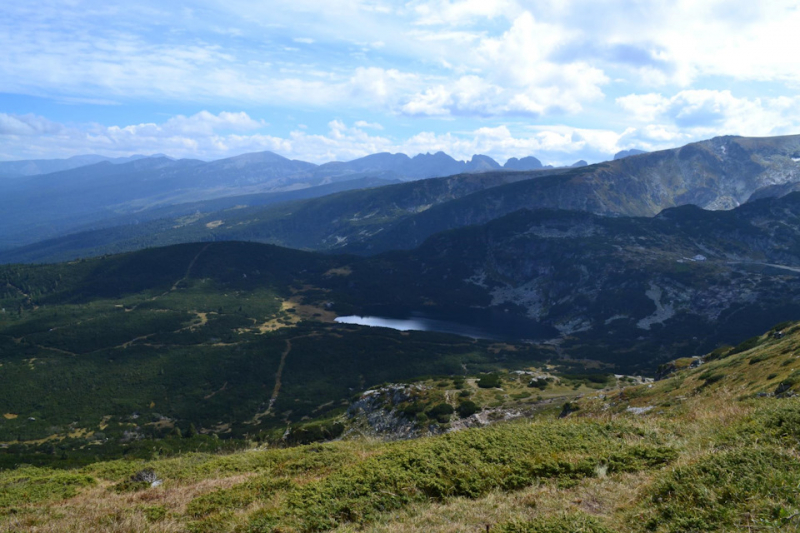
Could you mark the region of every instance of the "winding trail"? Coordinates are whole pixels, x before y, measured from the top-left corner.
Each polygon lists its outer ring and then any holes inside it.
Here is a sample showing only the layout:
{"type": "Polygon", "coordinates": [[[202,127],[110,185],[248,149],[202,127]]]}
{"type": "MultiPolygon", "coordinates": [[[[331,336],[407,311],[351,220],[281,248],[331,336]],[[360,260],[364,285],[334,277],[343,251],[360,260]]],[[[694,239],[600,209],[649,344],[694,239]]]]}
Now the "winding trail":
{"type": "Polygon", "coordinates": [[[184,276],[180,279],[174,283],[169,292],[177,290],[180,283],[188,279],[192,269],[196,262],[203,253],[210,247],[212,243],[209,243],[201,249],[191,261],[188,266],[184,276]]]}
{"type": "Polygon", "coordinates": [[[258,424],[262,418],[273,415],[273,409],[279,395],[282,384],[282,376],[287,358],[292,349],[292,340],[317,336],[313,332],[312,334],[295,337],[286,340],[286,347],[281,356],[278,368],[275,375],[275,384],[268,404],[268,408],[263,412],[257,413],[247,424],[258,424]]]}
{"type": "MultiPolygon", "coordinates": [[[[213,243],[209,243],[199,251],[190,262],[183,277],[177,280],[169,290],[161,294],[152,297],[149,301],[154,301],[171,293],[177,290],[180,283],[187,280],[196,262],[199,258],[213,243]]],[[[131,312],[138,308],[141,303],[125,309],[125,312],[131,312]]]]}
{"type": "Polygon", "coordinates": [[[269,416],[272,412],[275,403],[278,397],[282,383],[281,382],[282,375],[287,357],[291,351],[292,347],[291,339],[286,339],[286,348],[282,354],[278,368],[275,377],[275,385],[269,403],[267,411],[262,416],[269,416]]]}

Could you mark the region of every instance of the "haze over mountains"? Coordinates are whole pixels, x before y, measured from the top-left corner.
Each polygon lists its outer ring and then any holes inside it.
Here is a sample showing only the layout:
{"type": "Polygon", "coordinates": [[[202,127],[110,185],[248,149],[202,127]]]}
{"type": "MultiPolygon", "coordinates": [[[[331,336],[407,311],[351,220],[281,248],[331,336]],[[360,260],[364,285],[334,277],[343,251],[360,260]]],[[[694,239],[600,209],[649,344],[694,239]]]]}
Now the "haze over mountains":
{"type": "Polygon", "coordinates": [[[14,177],[31,176],[56,172],[77,168],[94,164],[105,161],[115,164],[121,164],[149,157],[166,157],[160,154],[155,156],[134,155],[127,157],[111,158],[98,155],[81,155],[63,159],[24,160],[20,161],[6,161],[0,162],[0,178],[7,177],[14,177]]]}
{"type": "MultiPolygon", "coordinates": [[[[503,168],[490,157],[477,155],[467,162],[457,161],[444,153],[422,154],[411,158],[403,154],[376,154],[348,162],[333,162],[320,165],[285,158],[271,152],[259,152],[206,163],[198,160],[173,160],[163,156],[134,156],[125,160],[111,160],[97,156],[82,156],[65,160],[9,162],[0,164],[0,173],[27,178],[0,180],[0,224],[4,228],[0,238],[0,248],[6,248],[50,237],[105,218],[162,206],[244,194],[289,191],[367,177],[380,177],[390,181],[420,179],[466,172],[481,172],[503,168]],[[37,216],[29,216],[33,209],[37,216]]],[[[515,171],[543,168],[535,157],[509,161],[515,171]]]]}
{"type": "Polygon", "coordinates": [[[288,160],[267,152],[207,163],[188,160],[172,161],[154,158],[121,165],[103,164],[26,180],[56,190],[56,184],[70,183],[53,196],[37,196],[33,188],[27,192],[42,208],[42,216],[29,217],[20,190],[3,201],[7,208],[0,216],[6,223],[6,248],[11,248],[10,238],[13,231],[26,238],[30,245],[0,255],[2,261],[58,260],[198,240],[250,240],[312,250],[341,250],[363,254],[414,248],[436,232],[491,220],[521,209],[552,208],[585,211],[603,215],[652,216],[667,208],[691,203],[706,209],[729,209],[755,198],[784,195],[800,184],[800,136],[765,138],[722,137],[677,148],[581,167],[526,170],[517,169],[538,166],[533,158],[505,163],[516,171],[499,169],[384,186],[387,182],[357,182],[358,178],[401,180],[398,170],[421,177],[423,169],[442,172],[460,168],[484,169],[491,165],[486,157],[476,156],[468,163],[455,161],[441,153],[410,158],[402,155],[378,154],[348,163],[333,163],[317,166],[288,160]],[[251,194],[261,190],[283,191],[304,189],[307,200],[289,204],[274,196],[269,199],[251,194]],[[198,197],[230,196],[228,204],[183,203],[198,197]],[[66,223],[79,233],[34,244],[37,236],[64,234],[66,223]],[[336,183],[340,189],[363,189],[323,196],[335,191],[318,187],[336,183]],[[59,213],[63,218],[43,227],[48,217],[54,220],[59,213]],[[252,193],[234,200],[234,194],[252,193]]]}

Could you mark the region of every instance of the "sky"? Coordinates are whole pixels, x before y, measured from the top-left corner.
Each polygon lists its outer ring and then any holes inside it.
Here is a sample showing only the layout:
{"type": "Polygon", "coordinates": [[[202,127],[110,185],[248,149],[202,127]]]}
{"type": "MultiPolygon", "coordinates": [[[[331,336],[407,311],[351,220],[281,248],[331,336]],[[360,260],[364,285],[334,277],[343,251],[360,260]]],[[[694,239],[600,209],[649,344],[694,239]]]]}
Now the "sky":
{"type": "Polygon", "coordinates": [[[461,160],[484,153],[503,163],[507,158],[533,155],[549,165],[604,161],[622,149],[658,150],[720,135],[770,136],[800,133],[800,5],[797,1],[681,0],[290,0],[171,0],[2,0],[0,8],[0,160],[60,158],[91,153],[112,156],[161,153],[178,158],[216,159],[265,150],[314,163],[350,160],[376,152],[433,153],[442,150],[461,160]]]}

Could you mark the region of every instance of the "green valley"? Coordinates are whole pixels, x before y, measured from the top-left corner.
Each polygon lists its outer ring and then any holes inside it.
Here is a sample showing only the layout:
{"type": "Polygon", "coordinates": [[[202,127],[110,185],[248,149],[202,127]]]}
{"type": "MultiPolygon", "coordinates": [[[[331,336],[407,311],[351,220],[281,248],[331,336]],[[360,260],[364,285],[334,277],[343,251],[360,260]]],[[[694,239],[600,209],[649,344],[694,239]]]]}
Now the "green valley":
{"type": "MultiPolygon", "coordinates": [[[[31,466],[0,472],[0,525],[4,530],[77,531],[108,527],[120,531],[363,531],[618,532],[626,533],[735,530],[792,531],[799,529],[796,482],[800,467],[795,455],[798,435],[796,390],[800,382],[794,379],[800,326],[788,322],[735,348],[726,348],[692,361],[677,361],[665,370],[673,373],[656,383],[639,384],[619,381],[603,384],[556,409],[545,410],[531,418],[392,444],[350,436],[338,442],[281,449],[260,448],[223,454],[196,453],[174,458],[110,461],[67,471],[31,466]]],[[[513,390],[511,377],[503,377],[494,391],[513,390]]],[[[477,392],[476,383],[463,383],[462,390],[477,392]]]]}

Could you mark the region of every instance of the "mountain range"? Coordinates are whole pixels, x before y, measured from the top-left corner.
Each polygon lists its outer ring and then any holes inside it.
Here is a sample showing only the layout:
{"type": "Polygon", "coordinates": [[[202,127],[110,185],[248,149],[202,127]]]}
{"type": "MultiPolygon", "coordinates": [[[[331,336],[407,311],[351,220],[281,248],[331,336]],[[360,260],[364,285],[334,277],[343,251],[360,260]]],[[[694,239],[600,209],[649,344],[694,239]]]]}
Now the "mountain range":
{"type": "MultiPolygon", "coordinates": [[[[721,137],[677,148],[581,167],[517,171],[493,170],[343,192],[300,201],[258,206],[245,199],[222,209],[196,204],[176,205],[172,211],[138,211],[135,217],[106,219],[122,222],[113,228],[105,222],[96,231],[86,224],[76,233],[0,253],[0,261],[52,261],[199,240],[249,240],[311,250],[338,250],[361,254],[373,254],[395,249],[413,249],[435,233],[468,225],[481,224],[519,210],[545,208],[584,211],[607,216],[653,216],[666,208],[691,204],[707,209],[729,209],[753,199],[784,195],[796,189],[800,180],[800,136],[765,138],[721,137]]],[[[235,158],[214,163],[219,172],[216,179],[206,167],[190,161],[168,162],[168,166],[187,165],[193,177],[185,183],[221,181],[220,175],[242,180],[248,175],[222,170],[246,163],[235,158]]],[[[352,168],[359,170],[378,167],[358,159],[352,168]]],[[[390,158],[379,155],[364,159],[385,162],[390,158]]],[[[378,172],[383,179],[395,174],[378,172]]],[[[414,159],[389,156],[406,162],[414,159]]],[[[241,189],[231,184],[230,191],[241,189]]],[[[160,160],[148,160],[152,166],[160,160]]]]}
{"type": "Polygon", "coordinates": [[[65,159],[48,159],[36,160],[4,161],[0,162],[0,178],[11,177],[18,177],[31,176],[56,172],[78,168],[102,162],[108,162],[114,164],[122,164],[149,157],[167,157],[160,154],[152,156],[146,156],[138,154],[126,157],[113,158],[97,155],[83,155],[75,156],[65,159]]]}
{"type": "MultiPolygon", "coordinates": [[[[258,193],[283,192],[362,178],[381,178],[391,181],[420,179],[466,172],[482,172],[502,168],[488,156],[475,155],[469,162],[457,161],[444,153],[422,154],[411,158],[403,154],[376,154],[348,162],[333,162],[320,165],[285,158],[271,152],[260,152],[209,162],[188,159],[176,160],[161,156],[135,156],[125,159],[112,160],[95,156],[80,156],[66,160],[28,161],[0,163],[0,176],[4,172],[17,175],[17,179],[0,179],[0,249],[26,244],[75,230],[83,225],[97,223],[105,219],[171,205],[258,193]]],[[[511,160],[510,164],[516,171],[542,167],[541,163],[532,156],[519,160],[511,160]]]]}

